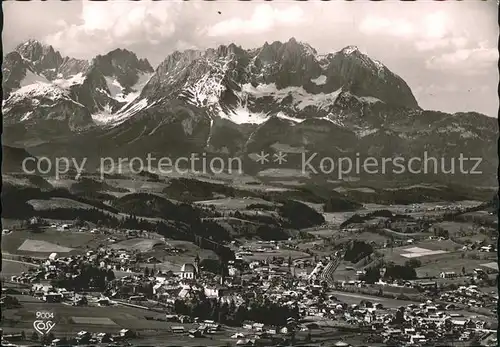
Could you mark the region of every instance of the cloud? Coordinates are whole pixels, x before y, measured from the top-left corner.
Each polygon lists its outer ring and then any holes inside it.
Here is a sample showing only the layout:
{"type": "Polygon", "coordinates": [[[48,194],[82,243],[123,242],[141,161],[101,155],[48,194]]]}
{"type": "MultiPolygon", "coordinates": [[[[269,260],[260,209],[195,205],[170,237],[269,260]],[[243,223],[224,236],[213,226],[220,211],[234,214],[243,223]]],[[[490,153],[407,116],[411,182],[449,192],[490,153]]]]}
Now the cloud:
{"type": "Polygon", "coordinates": [[[299,6],[293,6],[283,9],[274,8],[268,4],[263,4],[256,7],[250,19],[234,18],[222,21],[208,28],[207,33],[210,37],[240,34],[257,34],[269,31],[277,26],[291,26],[299,24],[304,21],[304,12],[299,6]]]}
{"type": "Polygon", "coordinates": [[[451,83],[447,83],[443,84],[431,84],[427,86],[419,86],[413,89],[414,93],[419,96],[419,97],[424,95],[441,97],[443,93],[454,93],[460,90],[459,86],[457,84],[451,83]]]}
{"type": "Polygon", "coordinates": [[[492,68],[494,68],[498,60],[498,52],[497,48],[493,48],[487,47],[486,43],[480,43],[479,47],[458,49],[450,53],[446,53],[432,57],[426,61],[426,67],[433,70],[450,71],[462,74],[469,75],[487,73],[491,73],[492,68]]]}
{"type": "Polygon", "coordinates": [[[430,14],[423,19],[423,29],[421,32],[421,37],[415,43],[415,47],[420,51],[429,51],[443,49],[456,49],[465,48],[469,43],[469,34],[462,28],[449,18],[443,11],[430,14]]]}
{"type": "Polygon", "coordinates": [[[448,34],[450,30],[451,25],[452,25],[451,21],[443,11],[435,12],[424,17],[422,23],[422,30],[420,31],[425,37],[429,38],[438,39],[442,38],[448,34]]]}
{"type": "Polygon", "coordinates": [[[361,22],[359,29],[361,32],[367,35],[379,35],[402,36],[409,36],[413,35],[415,31],[415,28],[413,24],[407,20],[403,19],[391,18],[370,15],[361,22]]]}
{"type": "Polygon", "coordinates": [[[415,48],[419,51],[431,51],[441,49],[454,48],[463,48],[469,43],[468,34],[454,21],[443,11],[439,11],[421,17],[416,20],[409,18],[386,17],[369,15],[363,19],[359,27],[360,32],[373,36],[377,35],[394,36],[405,38],[414,43],[415,48]]]}
{"type": "Polygon", "coordinates": [[[469,42],[468,38],[464,36],[458,36],[454,37],[449,37],[434,39],[429,39],[418,41],[415,44],[417,50],[422,51],[430,51],[438,49],[444,49],[452,47],[457,48],[462,48],[466,46],[469,42]]]}
{"type": "Polygon", "coordinates": [[[367,15],[361,22],[359,26],[359,30],[366,35],[379,35],[398,36],[411,38],[434,39],[439,39],[445,37],[451,30],[453,23],[443,11],[430,14],[416,20],[410,16],[404,17],[392,16],[385,16],[367,15]]]}
{"type": "Polygon", "coordinates": [[[56,32],[47,36],[46,41],[56,47],[65,47],[66,52],[81,55],[83,46],[94,51],[90,54],[83,55],[101,54],[105,51],[116,48],[116,45],[129,45],[140,44],[145,41],[154,44],[172,36],[176,33],[179,15],[182,9],[182,3],[173,2],[169,3],[164,3],[159,6],[154,2],[92,2],[84,1],[82,5],[82,10],[80,19],[77,23],[67,24],[63,21],[58,22],[60,29],[56,32]]]}

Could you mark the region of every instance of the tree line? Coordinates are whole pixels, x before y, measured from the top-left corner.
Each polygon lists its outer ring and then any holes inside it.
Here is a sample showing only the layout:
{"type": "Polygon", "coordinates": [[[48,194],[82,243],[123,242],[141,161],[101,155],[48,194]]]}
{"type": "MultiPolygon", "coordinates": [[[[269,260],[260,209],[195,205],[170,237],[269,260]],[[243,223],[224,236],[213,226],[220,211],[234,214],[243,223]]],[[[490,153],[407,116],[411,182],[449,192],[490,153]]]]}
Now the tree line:
{"type": "Polygon", "coordinates": [[[191,299],[184,301],[179,299],[174,302],[174,310],[176,314],[185,315],[192,317],[198,317],[204,320],[211,320],[231,326],[236,326],[240,327],[246,321],[255,322],[273,326],[285,326],[290,317],[298,320],[300,317],[298,304],[291,306],[281,305],[264,298],[258,297],[246,300],[244,304],[238,305],[231,299],[229,303],[220,301],[214,298],[207,298],[203,293],[194,295],[191,299]]]}

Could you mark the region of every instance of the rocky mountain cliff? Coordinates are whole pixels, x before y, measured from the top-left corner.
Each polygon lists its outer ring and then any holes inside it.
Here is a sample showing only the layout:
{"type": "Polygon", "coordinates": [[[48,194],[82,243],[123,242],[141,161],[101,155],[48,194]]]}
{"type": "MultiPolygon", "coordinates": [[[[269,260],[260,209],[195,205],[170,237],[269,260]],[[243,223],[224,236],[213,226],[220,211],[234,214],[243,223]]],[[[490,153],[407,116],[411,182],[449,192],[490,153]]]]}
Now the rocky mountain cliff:
{"type": "Polygon", "coordinates": [[[361,103],[366,104],[381,102],[397,107],[419,108],[415,98],[405,82],[379,62],[371,59],[362,53],[355,47],[347,47],[336,53],[323,56],[318,55],[313,48],[292,38],[286,43],[275,42],[253,50],[245,50],[233,44],[212,49],[203,52],[190,50],[171,54],[162,62],[134,105],[130,105],[123,111],[135,110],[128,113],[133,114],[147,105],[165,103],[172,99],[180,99],[190,104],[203,108],[214,117],[226,118],[237,123],[261,123],[268,115],[282,112],[288,116],[302,119],[309,118],[308,114],[335,119],[335,103],[341,92],[348,92],[356,96],[361,103]]]}
{"type": "Polygon", "coordinates": [[[5,125],[19,128],[22,124],[28,129],[20,139],[36,143],[40,140],[47,141],[54,132],[42,139],[37,138],[42,132],[38,131],[46,123],[59,130],[66,129],[72,132],[84,130],[97,125],[101,116],[116,111],[136,97],[153,72],[152,67],[146,59],[139,59],[134,53],[119,49],[102,56],[98,56],[90,61],[64,57],[51,46],[45,45],[35,40],[29,40],[5,56],[2,68],[3,76],[3,106],[5,125]],[[57,123],[53,124],[54,119],[57,123]]]}
{"type": "Polygon", "coordinates": [[[457,156],[461,153],[484,158],[485,170],[490,173],[496,170],[496,145],[498,129],[496,120],[476,113],[454,114],[422,110],[406,82],[381,63],[362,53],[355,46],[348,46],[335,53],[320,55],[310,46],[292,38],[286,42],[265,43],[261,48],[246,50],[234,44],[201,51],[190,50],[172,53],[154,70],[147,61],[126,50],[118,49],[87,62],[72,58],[63,58],[53,48],[31,41],[19,46],[16,51],[8,54],[4,62],[4,95],[9,96],[4,103],[5,142],[21,146],[30,146],[30,152],[36,154],[77,151],[79,155],[161,154],[205,151],[220,155],[241,155],[246,158],[259,151],[287,151],[291,154],[290,165],[297,165],[296,153],[314,152],[335,156],[352,156],[358,153],[374,156],[422,156],[424,152],[437,156],[457,156]],[[49,124],[58,131],[48,131],[49,124]]]}

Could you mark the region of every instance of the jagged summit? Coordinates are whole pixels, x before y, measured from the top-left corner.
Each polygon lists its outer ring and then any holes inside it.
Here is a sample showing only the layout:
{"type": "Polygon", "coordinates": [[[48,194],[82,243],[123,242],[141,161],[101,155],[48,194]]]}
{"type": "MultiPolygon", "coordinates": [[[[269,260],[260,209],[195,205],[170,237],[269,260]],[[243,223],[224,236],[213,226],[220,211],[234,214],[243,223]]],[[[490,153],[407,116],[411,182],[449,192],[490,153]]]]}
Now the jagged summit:
{"type": "Polygon", "coordinates": [[[354,45],[351,45],[344,47],[340,52],[346,55],[349,55],[355,53],[360,53],[360,51],[358,47],[354,45]]]}
{"type": "Polygon", "coordinates": [[[335,155],[367,151],[371,154],[389,156],[394,154],[412,156],[430,148],[446,148],[447,152],[455,150],[487,148],[486,157],[496,158],[496,149],[493,145],[498,130],[489,118],[479,115],[434,113],[420,109],[411,90],[404,80],[380,62],[359,51],[356,46],[347,46],[334,53],[320,55],[308,44],[292,38],[286,41],[265,42],[260,48],[245,49],[233,43],[203,50],[173,51],[154,71],[148,61],[125,49],[116,49],[87,61],[67,57],[63,59],[53,48],[35,40],[27,41],[5,56],[2,68],[4,79],[4,125],[8,127],[6,143],[27,144],[53,141],[55,136],[69,142],[64,147],[91,151],[89,144],[120,152],[135,151],[138,155],[165,149],[182,152],[208,149],[225,153],[248,153],[282,145],[335,155]],[[76,146],[72,139],[79,136],[81,145],[76,146]]]}
{"type": "Polygon", "coordinates": [[[336,53],[320,56],[315,49],[308,44],[291,37],[288,41],[265,42],[260,48],[247,50],[233,43],[203,50],[189,50],[172,52],[154,71],[147,59],[139,59],[136,54],[126,49],[118,48],[92,59],[90,63],[71,58],[63,58],[50,46],[45,45],[36,40],[30,40],[18,46],[21,55],[33,63],[35,73],[45,76],[51,81],[57,78],[68,79],[81,73],[84,80],[72,89],[79,95],[86,95],[79,101],[86,100],[92,113],[111,105],[113,110],[123,102],[133,102],[127,108],[139,110],[145,108],[137,106],[146,102],[160,104],[167,103],[176,98],[200,107],[208,107],[211,114],[231,118],[230,114],[245,109],[249,118],[254,113],[269,113],[266,109],[270,100],[262,97],[272,97],[275,104],[280,106],[272,112],[282,109],[293,114],[301,114],[312,107],[323,110],[334,105],[334,101],[341,91],[348,91],[354,96],[410,108],[419,107],[410,89],[402,79],[377,61],[360,52],[356,46],[347,46],[336,53]],[[109,100],[108,96],[119,103],[109,100]],[[131,95],[138,99],[133,101],[131,95]]]}
{"type": "Polygon", "coordinates": [[[28,40],[16,46],[15,50],[17,51],[29,49],[35,49],[37,48],[42,49],[45,47],[51,47],[50,45],[44,44],[41,42],[35,39],[28,39],[28,40]]]}
{"type": "Polygon", "coordinates": [[[112,65],[119,68],[136,68],[141,71],[146,72],[154,72],[152,67],[147,59],[139,59],[135,53],[130,51],[126,49],[122,49],[118,48],[118,49],[113,50],[104,55],[98,55],[94,60],[96,64],[112,65]]]}
{"type": "Polygon", "coordinates": [[[41,43],[40,41],[31,39],[22,44],[18,45],[15,50],[25,59],[29,61],[37,73],[45,73],[47,78],[51,79],[51,78],[55,77],[54,72],[63,62],[63,58],[59,52],[54,50],[52,46],[41,43]]]}
{"type": "Polygon", "coordinates": [[[33,61],[39,60],[41,56],[46,55],[52,55],[56,56],[62,62],[62,58],[60,53],[54,50],[54,48],[50,45],[44,44],[37,40],[31,39],[19,45],[15,49],[15,51],[19,52],[24,58],[33,61]]]}
{"type": "Polygon", "coordinates": [[[262,52],[266,52],[270,50],[275,51],[291,51],[306,52],[313,55],[317,55],[317,51],[313,47],[306,43],[298,41],[293,37],[288,40],[289,41],[283,42],[279,41],[275,41],[269,44],[266,40],[262,47],[256,50],[262,53],[262,52]]]}
{"type": "Polygon", "coordinates": [[[310,113],[320,113],[323,118],[331,113],[337,105],[335,101],[341,91],[348,92],[353,96],[346,105],[358,104],[364,102],[380,102],[400,107],[419,108],[409,86],[398,76],[377,61],[360,52],[356,46],[347,46],[335,54],[320,56],[314,48],[292,37],[287,41],[265,42],[260,48],[244,49],[235,44],[223,45],[205,50],[190,50],[173,52],[162,62],[133,105],[128,105],[126,111],[141,112],[148,105],[156,105],[167,104],[173,100],[180,99],[187,103],[202,108],[214,117],[218,116],[238,122],[254,121],[259,115],[282,111],[291,117],[304,118],[310,113]]]}
{"type": "Polygon", "coordinates": [[[9,107],[7,111],[9,118],[20,122],[49,120],[46,116],[37,109],[38,105],[45,110],[59,110],[64,107],[65,112],[78,114],[86,120],[82,122],[87,125],[90,115],[100,117],[102,112],[109,113],[115,112],[125,104],[132,101],[140,92],[154,71],[147,59],[139,59],[135,53],[125,49],[116,49],[104,55],[99,55],[90,61],[61,56],[53,47],[36,40],[31,39],[17,46],[15,50],[5,56],[2,72],[4,76],[3,83],[3,97],[9,107]],[[34,103],[30,107],[29,99],[33,99],[34,103]]]}

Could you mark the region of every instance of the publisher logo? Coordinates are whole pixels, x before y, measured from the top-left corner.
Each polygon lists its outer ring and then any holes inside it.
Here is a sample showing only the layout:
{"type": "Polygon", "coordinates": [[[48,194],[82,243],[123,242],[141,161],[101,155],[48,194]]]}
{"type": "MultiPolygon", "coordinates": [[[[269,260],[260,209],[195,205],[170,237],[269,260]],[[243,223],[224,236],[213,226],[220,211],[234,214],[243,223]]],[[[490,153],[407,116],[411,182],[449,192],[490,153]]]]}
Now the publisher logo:
{"type": "Polygon", "coordinates": [[[54,314],[51,312],[42,311],[38,311],[37,313],[36,311],[36,316],[37,320],[34,321],[33,324],[34,329],[41,335],[45,335],[49,333],[55,326],[56,324],[50,319],[54,319],[54,314]]]}

